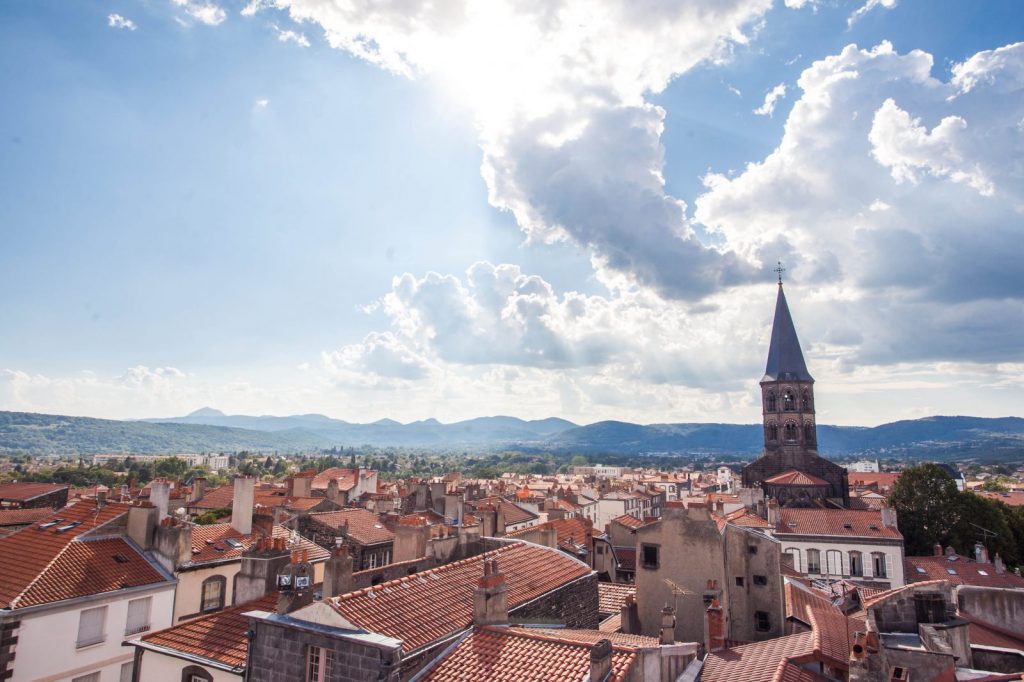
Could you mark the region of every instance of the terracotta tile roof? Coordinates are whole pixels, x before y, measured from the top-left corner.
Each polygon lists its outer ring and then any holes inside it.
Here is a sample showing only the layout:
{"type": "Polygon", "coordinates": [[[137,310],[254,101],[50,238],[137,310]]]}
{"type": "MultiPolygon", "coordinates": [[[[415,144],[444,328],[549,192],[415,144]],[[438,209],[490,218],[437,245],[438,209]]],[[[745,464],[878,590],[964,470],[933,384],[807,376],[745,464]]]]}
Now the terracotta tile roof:
{"type": "Polygon", "coordinates": [[[347,523],[349,536],[361,545],[369,545],[393,542],[396,535],[382,523],[377,514],[361,508],[352,508],[337,511],[313,513],[309,514],[307,518],[337,530],[347,523]]]}
{"type": "MultiPolygon", "coordinates": [[[[227,523],[206,525],[196,525],[192,527],[192,559],[188,564],[193,566],[197,565],[238,559],[260,536],[257,532],[244,536],[227,523]]],[[[329,552],[304,537],[298,536],[297,550],[307,550],[309,560],[313,562],[325,560],[329,557],[329,552]]],[[[292,534],[290,530],[280,525],[274,525],[272,537],[290,539],[292,534]]]]}
{"type": "Polygon", "coordinates": [[[331,480],[337,480],[339,491],[348,491],[355,487],[357,483],[358,470],[330,467],[319,473],[313,478],[312,489],[317,490],[326,490],[331,480]]]}
{"type": "Polygon", "coordinates": [[[0,509],[0,526],[4,526],[27,525],[53,514],[54,510],[48,507],[36,508],[0,509]]]}
{"type": "Polygon", "coordinates": [[[557,519],[507,533],[506,537],[513,538],[527,536],[533,531],[555,529],[558,545],[574,551],[578,545],[586,545],[589,538],[593,533],[592,525],[585,519],[579,517],[568,519],[557,519]]]}
{"type": "Polygon", "coordinates": [[[862,601],[862,605],[865,610],[895,595],[907,590],[915,590],[928,585],[938,586],[949,581],[945,580],[932,580],[907,584],[903,586],[880,592],[862,601]]]}
{"type": "Polygon", "coordinates": [[[865,473],[855,472],[848,472],[848,480],[850,487],[855,486],[874,487],[881,492],[888,492],[891,487],[900,477],[900,473],[870,472],[865,473]]]}
{"type": "MultiPolygon", "coordinates": [[[[423,679],[432,682],[465,682],[469,680],[486,680],[490,682],[558,682],[566,680],[581,680],[589,673],[591,645],[572,642],[519,629],[486,627],[475,630],[438,663],[423,679]]],[[[636,657],[636,649],[612,645],[612,674],[608,679],[616,682],[626,679],[627,674],[636,657]]]]}
{"type": "Polygon", "coordinates": [[[159,631],[144,635],[141,639],[142,643],[192,656],[196,656],[235,668],[245,668],[248,640],[246,636],[249,626],[249,619],[241,615],[252,610],[274,611],[276,607],[276,593],[242,604],[159,631]]]}
{"type": "Polygon", "coordinates": [[[961,610],[957,614],[969,622],[969,637],[972,645],[999,647],[1020,650],[1024,650],[1024,633],[1017,633],[1011,632],[987,622],[961,610]]]}
{"type": "MultiPolygon", "coordinates": [[[[372,631],[402,640],[406,652],[417,649],[469,626],[472,622],[473,594],[478,579],[483,573],[482,565],[484,554],[346,594],[331,600],[332,605],[351,622],[372,631]]],[[[588,566],[560,551],[528,543],[516,542],[486,554],[486,558],[496,558],[509,586],[508,603],[510,609],[591,573],[588,566]]]]}
{"type": "Polygon", "coordinates": [[[764,483],[768,484],[802,486],[829,486],[829,482],[817,477],[794,469],[783,472],[765,480],[764,483]]]}
{"type": "Polygon", "coordinates": [[[628,571],[635,571],[636,567],[636,547],[613,546],[613,553],[618,563],[619,568],[628,571]]]}
{"type": "Polygon", "coordinates": [[[1020,506],[1024,505],[1024,492],[1019,491],[1002,493],[998,492],[975,491],[975,493],[987,498],[1000,501],[1011,506],[1020,506]]]}
{"type": "MultiPolygon", "coordinates": [[[[305,510],[323,503],[325,498],[321,497],[300,497],[288,496],[286,488],[255,488],[254,493],[254,506],[262,506],[271,508],[282,507],[298,510],[305,510]]],[[[209,490],[202,498],[186,505],[190,508],[207,510],[231,508],[233,503],[234,486],[228,485],[209,490]]]]}
{"type": "Polygon", "coordinates": [[[660,647],[660,639],[655,637],[617,632],[608,633],[597,630],[541,627],[514,627],[507,628],[513,632],[531,633],[575,643],[591,645],[602,639],[608,639],[612,644],[627,647],[660,647]]]}
{"type": "Polygon", "coordinates": [[[506,525],[513,525],[527,522],[538,519],[538,515],[520,506],[502,498],[492,497],[480,501],[484,504],[498,504],[504,517],[504,521],[506,525]]]}
{"type": "Polygon", "coordinates": [[[951,556],[937,556],[905,557],[905,574],[908,582],[919,582],[927,580],[946,580],[955,585],[961,584],[984,587],[1013,588],[1024,589],[1024,578],[1010,572],[998,574],[992,563],[980,563],[969,558],[956,555],[951,556]]]}
{"type": "Polygon", "coordinates": [[[701,679],[705,682],[768,682],[774,679],[781,662],[796,657],[811,655],[814,651],[812,633],[806,632],[745,645],[710,653],[706,658],[701,679]]]}
{"type": "Polygon", "coordinates": [[[882,515],[880,511],[817,508],[807,509],[782,507],[779,511],[780,520],[775,529],[776,535],[813,535],[897,539],[903,538],[897,529],[882,524],[882,515]]]}
{"type": "Polygon", "coordinates": [[[621,632],[621,613],[618,613],[603,620],[599,623],[598,630],[605,633],[612,633],[621,632]]]}
{"type": "Polygon", "coordinates": [[[787,578],[784,582],[784,592],[787,618],[795,618],[810,626],[809,608],[832,608],[832,603],[825,596],[810,588],[800,585],[795,581],[787,578]]]}
{"type": "Polygon", "coordinates": [[[631,585],[615,583],[598,582],[599,607],[599,613],[619,614],[624,603],[627,597],[636,595],[636,589],[635,585],[631,585]]]}
{"type": "Polygon", "coordinates": [[[612,523],[617,523],[631,529],[636,529],[646,525],[644,520],[635,517],[627,514],[612,518],[612,523]]]}
{"type": "Polygon", "coordinates": [[[829,660],[834,666],[843,667],[848,667],[854,631],[851,632],[851,624],[849,619],[835,607],[830,606],[819,608],[810,608],[807,612],[809,616],[813,634],[813,646],[816,654],[829,660]]]}
{"type": "Polygon", "coordinates": [[[768,529],[774,527],[767,520],[762,518],[756,514],[751,513],[744,508],[733,511],[725,516],[728,522],[742,527],[755,528],[764,528],[768,529]]]}
{"type": "Polygon", "coordinates": [[[830,678],[817,674],[813,671],[801,667],[787,660],[782,660],[779,665],[771,682],[828,682],[830,678]]]}
{"type": "Polygon", "coordinates": [[[79,502],[55,512],[18,532],[0,539],[0,608],[17,608],[119,589],[122,584],[137,585],[159,582],[166,579],[123,539],[78,541],[81,536],[123,516],[129,510],[127,505],[111,503],[98,510],[93,503],[79,502]],[[123,564],[113,558],[120,553],[128,560],[123,564]],[[59,530],[77,522],[76,527],[59,530]]]}
{"type": "Polygon", "coordinates": [[[6,483],[0,484],[0,499],[5,500],[23,502],[64,489],[70,489],[69,485],[30,482],[21,482],[17,483],[6,483]]]}

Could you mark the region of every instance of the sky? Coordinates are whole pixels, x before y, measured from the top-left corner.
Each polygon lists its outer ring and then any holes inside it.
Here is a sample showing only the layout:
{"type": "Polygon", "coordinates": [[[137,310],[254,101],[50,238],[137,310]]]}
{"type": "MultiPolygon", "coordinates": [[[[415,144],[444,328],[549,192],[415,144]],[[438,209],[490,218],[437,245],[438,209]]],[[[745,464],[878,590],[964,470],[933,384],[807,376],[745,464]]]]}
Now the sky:
{"type": "Polygon", "coordinates": [[[439,419],[446,422],[486,415],[642,422],[755,422],[776,291],[777,262],[816,389],[819,422],[862,426],[931,415],[1020,416],[1024,397],[1024,21],[1017,0],[727,0],[582,2],[578,0],[113,0],[11,0],[0,9],[0,409],[113,418],[178,416],[207,405],[231,414],[322,414],[351,421],[439,419]]]}

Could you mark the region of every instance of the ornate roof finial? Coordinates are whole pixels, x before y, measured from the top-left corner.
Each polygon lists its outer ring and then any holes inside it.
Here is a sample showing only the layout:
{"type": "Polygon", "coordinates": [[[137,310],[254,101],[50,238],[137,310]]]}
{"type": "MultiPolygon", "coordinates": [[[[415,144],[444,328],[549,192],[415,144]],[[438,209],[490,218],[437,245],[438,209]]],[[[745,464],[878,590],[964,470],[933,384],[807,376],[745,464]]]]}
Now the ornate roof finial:
{"type": "Polygon", "coordinates": [[[772,270],[778,274],[778,285],[782,285],[783,281],[782,280],[782,273],[787,270],[781,265],[781,261],[777,261],[777,267],[772,270]]]}

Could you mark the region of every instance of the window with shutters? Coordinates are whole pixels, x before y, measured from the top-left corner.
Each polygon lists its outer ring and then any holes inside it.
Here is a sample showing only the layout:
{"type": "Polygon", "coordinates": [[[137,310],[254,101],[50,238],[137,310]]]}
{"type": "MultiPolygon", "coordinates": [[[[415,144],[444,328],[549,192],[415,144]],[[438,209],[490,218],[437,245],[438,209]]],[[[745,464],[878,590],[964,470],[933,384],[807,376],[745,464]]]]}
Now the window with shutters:
{"type": "Polygon", "coordinates": [[[840,551],[836,550],[829,550],[826,552],[827,566],[827,571],[829,575],[843,575],[842,555],[840,551]]]}
{"type": "Polygon", "coordinates": [[[306,682],[325,682],[331,679],[333,673],[334,657],[334,651],[320,647],[313,646],[309,646],[308,651],[306,682]]]}
{"type": "Polygon", "coordinates": [[[126,636],[150,630],[150,623],[151,597],[147,597],[129,601],[126,626],[125,631],[126,636]]]}
{"type": "Polygon", "coordinates": [[[807,573],[812,574],[821,574],[820,551],[816,549],[809,549],[806,551],[807,563],[807,573]]]}
{"type": "Polygon", "coordinates": [[[801,552],[799,548],[789,548],[787,551],[792,558],[794,570],[798,572],[803,572],[803,568],[801,560],[801,552]]]}
{"type": "MultiPolygon", "coordinates": [[[[80,612],[79,628],[76,646],[80,648],[100,643],[105,641],[105,625],[107,610],[107,606],[95,607],[97,608],[86,609],[80,612]]],[[[87,680],[88,676],[81,679],[87,680]]]]}
{"type": "Polygon", "coordinates": [[[123,663],[120,669],[119,682],[132,682],[134,669],[134,661],[123,663]]]}
{"type": "Polygon", "coordinates": [[[863,561],[861,552],[857,551],[849,551],[849,574],[852,576],[863,576],[863,561]]]}
{"type": "Polygon", "coordinates": [[[207,612],[219,610],[224,607],[224,592],[226,584],[226,578],[222,576],[213,576],[207,579],[202,583],[201,612],[207,612]]]}
{"type": "Polygon", "coordinates": [[[759,611],[755,611],[754,615],[755,621],[755,629],[760,632],[765,632],[770,630],[770,618],[768,612],[759,611]]]}
{"type": "Polygon", "coordinates": [[[886,558],[884,553],[877,552],[872,553],[873,569],[873,573],[875,577],[887,577],[886,564],[886,558]]]}

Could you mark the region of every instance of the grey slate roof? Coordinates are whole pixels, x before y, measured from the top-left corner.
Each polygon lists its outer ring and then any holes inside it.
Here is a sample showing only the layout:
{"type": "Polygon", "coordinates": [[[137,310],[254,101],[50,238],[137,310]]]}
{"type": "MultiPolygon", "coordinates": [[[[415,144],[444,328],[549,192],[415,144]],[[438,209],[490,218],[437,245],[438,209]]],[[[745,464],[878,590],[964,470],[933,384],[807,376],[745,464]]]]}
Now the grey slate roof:
{"type": "Polygon", "coordinates": [[[795,328],[782,287],[780,282],[779,286],[771,339],[765,374],[761,381],[777,381],[781,380],[802,381],[813,381],[804,360],[795,328]]]}

